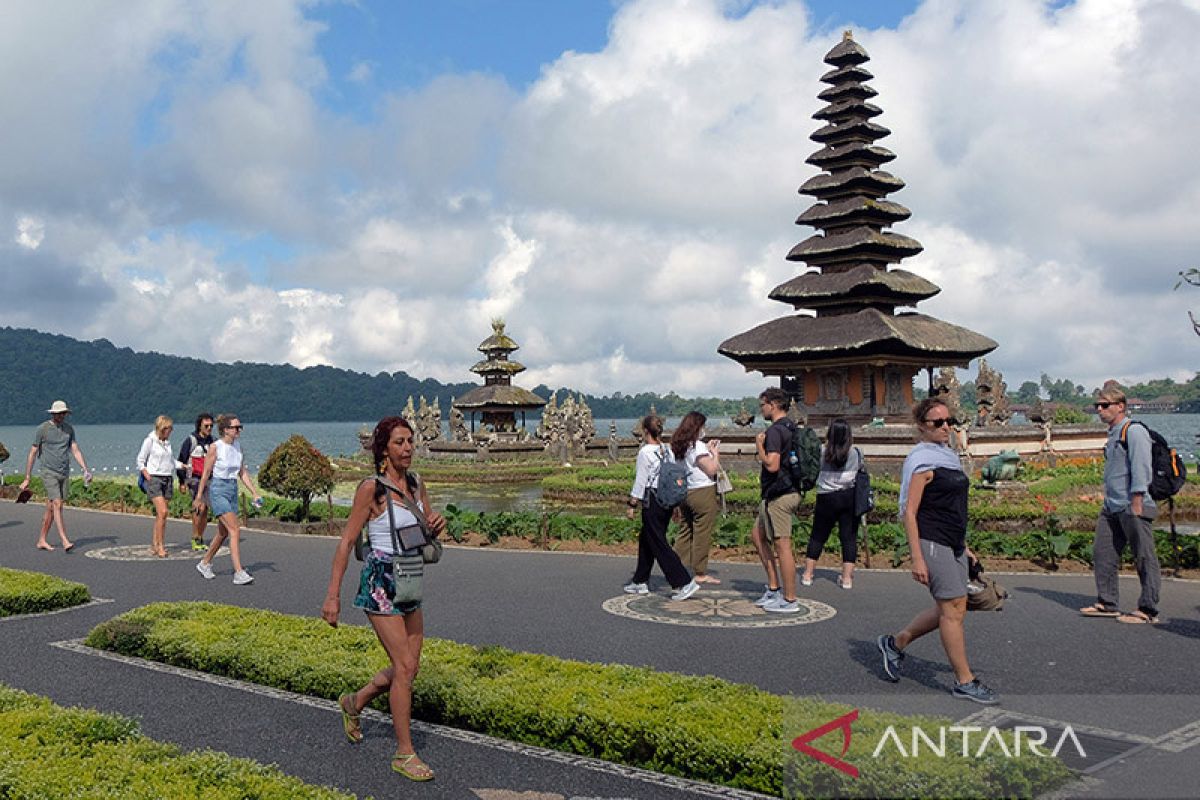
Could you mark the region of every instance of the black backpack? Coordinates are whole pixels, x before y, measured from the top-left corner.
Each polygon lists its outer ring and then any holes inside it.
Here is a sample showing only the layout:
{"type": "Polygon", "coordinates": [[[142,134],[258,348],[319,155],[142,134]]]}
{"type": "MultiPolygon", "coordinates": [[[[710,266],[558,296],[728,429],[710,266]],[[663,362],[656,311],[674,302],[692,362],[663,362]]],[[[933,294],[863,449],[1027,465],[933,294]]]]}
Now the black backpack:
{"type": "Polygon", "coordinates": [[[1152,476],[1149,488],[1150,497],[1156,501],[1169,499],[1179,492],[1186,483],[1186,467],[1181,457],[1175,449],[1171,447],[1164,437],[1138,420],[1128,420],[1122,428],[1118,443],[1128,451],[1126,438],[1129,427],[1134,424],[1142,426],[1148,433],[1152,441],[1151,458],[1152,476]]]}
{"type": "Polygon", "coordinates": [[[659,445],[660,466],[659,473],[655,488],[656,492],[656,500],[663,508],[672,509],[681,504],[687,497],[687,485],[688,469],[685,461],[667,460],[668,450],[666,445],[659,445]]]}
{"type": "Polygon", "coordinates": [[[814,487],[820,472],[821,452],[820,438],[812,428],[799,426],[790,418],[784,417],[784,423],[790,433],[790,437],[781,456],[779,473],[769,499],[793,491],[803,494],[814,487]]]}

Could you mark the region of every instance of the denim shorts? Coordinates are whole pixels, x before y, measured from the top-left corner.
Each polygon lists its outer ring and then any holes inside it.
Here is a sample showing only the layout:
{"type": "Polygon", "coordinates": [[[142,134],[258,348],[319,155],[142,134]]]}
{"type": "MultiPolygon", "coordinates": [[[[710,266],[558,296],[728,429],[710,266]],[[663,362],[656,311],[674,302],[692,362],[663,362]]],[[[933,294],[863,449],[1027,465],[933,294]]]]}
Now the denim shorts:
{"type": "Polygon", "coordinates": [[[395,584],[390,554],[375,550],[368,550],[361,573],[358,592],[353,602],[354,607],[363,609],[367,614],[392,615],[404,615],[420,609],[421,602],[405,602],[395,605],[395,584]]]}
{"type": "Polygon", "coordinates": [[[227,513],[238,514],[238,488],[236,479],[230,479],[212,478],[208,489],[209,505],[214,515],[219,517],[227,513]]]}

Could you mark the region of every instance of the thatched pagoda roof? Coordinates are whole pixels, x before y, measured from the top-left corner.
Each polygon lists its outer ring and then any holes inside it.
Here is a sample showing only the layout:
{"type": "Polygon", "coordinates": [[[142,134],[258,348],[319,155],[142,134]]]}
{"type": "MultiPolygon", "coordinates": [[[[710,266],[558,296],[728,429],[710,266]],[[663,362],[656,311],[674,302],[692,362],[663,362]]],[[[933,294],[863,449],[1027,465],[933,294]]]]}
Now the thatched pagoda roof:
{"type": "Polygon", "coordinates": [[[517,386],[494,384],[475,388],[455,400],[453,406],[459,409],[489,411],[494,410],[511,411],[540,409],[547,402],[531,391],[517,386]]]}
{"type": "Polygon", "coordinates": [[[894,364],[907,363],[922,367],[949,365],[966,366],[971,359],[984,355],[997,347],[996,341],[967,329],[918,313],[887,314],[872,307],[852,313],[817,317],[794,315],[773,320],[730,338],[719,346],[718,352],[739,362],[748,370],[757,370],[767,374],[786,374],[817,366],[862,363],[894,364]]]}
{"type": "Polygon", "coordinates": [[[940,288],[928,280],[905,270],[897,269],[885,270],[868,263],[862,263],[845,271],[833,272],[808,272],[775,287],[769,294],[769,299],[792,304],[796,308],[815,308],[832,305],[842,305],[848,302],[863,303],[876,303],[893,306],[913,305],[940,292],[940,288]]]}
{"type": "Polygon", "coordinates": [[[476,363],[469,370],[481,375],[500,374],[511,376],[523,371],[527,368],[519,362],[505,359],[486,359],[476,363]]]}

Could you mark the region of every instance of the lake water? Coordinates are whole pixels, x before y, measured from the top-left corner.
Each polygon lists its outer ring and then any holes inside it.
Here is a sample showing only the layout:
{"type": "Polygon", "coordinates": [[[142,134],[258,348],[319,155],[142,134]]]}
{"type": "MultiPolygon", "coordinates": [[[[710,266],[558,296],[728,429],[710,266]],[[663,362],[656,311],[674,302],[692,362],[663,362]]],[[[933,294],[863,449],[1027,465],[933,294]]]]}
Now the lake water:
{"type": "MultiPolygon", "coordinates": [[[[359,451],[357,432],[366,422],[321,422],[255,423],[245,420],[246,427],[242,435],[242,444],[247,464],[254,473],[273,449],[293,434],[302,434],[319,450],[328,455],[348,455],[359,451]]],[[[123,425],[75,425],[77,439],[89,464],[99,475],[132,473],[138,449],[150,429],[148,425],[127,424],[123,425]]],[[[1200,431],[1200,414],[1160,414],[1140,417],[1152,428],[1162,433],[1167,440],[1194,463],[1197,450],[1196,436],[1200,431]]],[[[0,439],[11,453],[11,458],[0,466],[6,474],[22,473],[35,426],[0,426],[0,439]]],[[[636,421],[632,419],[617,419],[618,436],[626,437],[636,421]]],[[[602,438],[608,436],[609,420],[596,419],[597,435],[602,438]]],[[[177,430],[172,438],[173,448],[177,451],[187,433],[177,430]]],[[[711,421],[713,428],[730,422],[720,419],[711,421]]],[[[667,418],[668,428],[677,424],[678,418],[667,418]]]]}

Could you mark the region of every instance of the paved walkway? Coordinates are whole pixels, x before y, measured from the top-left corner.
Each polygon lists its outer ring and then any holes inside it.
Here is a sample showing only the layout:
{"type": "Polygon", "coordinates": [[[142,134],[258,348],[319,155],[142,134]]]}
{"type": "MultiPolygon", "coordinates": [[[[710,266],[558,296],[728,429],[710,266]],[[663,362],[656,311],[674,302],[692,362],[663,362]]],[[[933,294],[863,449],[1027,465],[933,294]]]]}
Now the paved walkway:
{"type": "MultiPolygon", "coordinates": [[[[751,565],[716,563],[712,571],[724,581],[719,590],[704,589],[682,614],[649,597],[647,606],[631,606],[618,590],[632,569],[631,558],[452,548],[427,582],[426,629],[431,636],[592,661],[629,663],[750,683],[773,692],[818,695],[861,707],[936,714],[977,724],[1071,724],[1089,750],[1086,781],[1070,788],[1071,797],[1192,797],[1200,748],[1200,583],[1165,580],[1162,626],[1133,626],[1079,617],[1075,610],[1093,598],[1091,576],[1004,576],[1013,597],[1004,613],[971,615],[967,640],[974,668],[1002,697],[1001,707],[985,709],[950,697],[951,678],[936,636],[911,647],[905,680],[895,686],[880,679],[874,636],[902,625],[928,602],[928,595],[904,573],[859,571],[853,591],[840,590],[826,572],[800,595],[810,602],[810,620],[764,627],[745,602],[761,592],[760,570],[751,565]]],[[[37,618],[0,620],[0,681],[69,704],[84,705],[141,718],[145,734],[189,748],[208,747],[274,764],[302,779],[380,797],[393,795],[399,786],[429,797],[501,799],[532,791],[548,797],[631,798],[733,797],[740,793],[701,785],[676,786],[673,779],[429,726],[417,729],[418,750],[439,773],[434,783],[415,788],[389,772],[390,729],[381,718],[368,725],[368,740],[357,748],[344,743],[333,705],[97,655],[72,645],[96,624],[120,612],[157,600],[205,600],[317,615],[327,580],[333,540],[247,532],[242,555],[256,582],[235,588],[227,558],[217,559],[218,579],[204,582],[188,558],[154,561],[95,558],[149,542],[149,518],[67,509],[75,553],[41,552],[33,547],[42,507],[0,502],[0,564],[47,572],[89,584],[94,596],[113,601],[37,618]]],[[[362,625],[361,614],[349,607],[350,578],[343,586],[344,620],[362,625]]],[[[187,542],[187,526],[171,522],[167,542],[187,542]]],[[[1136,598],[1137,578],[1121,579],[1125,604],[1136,598]]],[[[656,573],[651,588],[665,589],[656,573]]]]}

